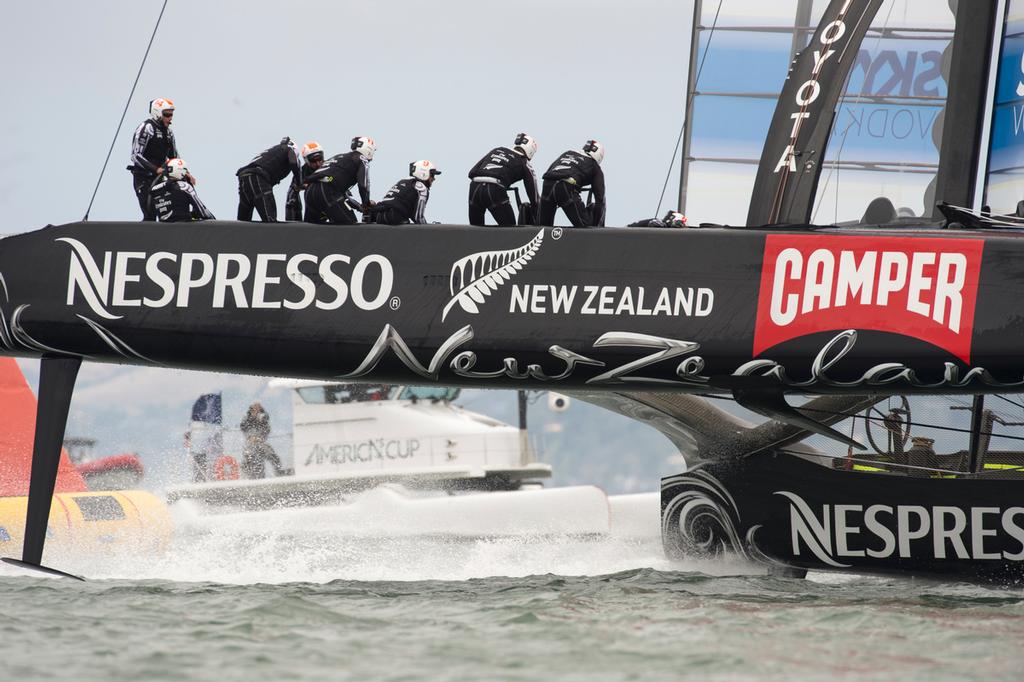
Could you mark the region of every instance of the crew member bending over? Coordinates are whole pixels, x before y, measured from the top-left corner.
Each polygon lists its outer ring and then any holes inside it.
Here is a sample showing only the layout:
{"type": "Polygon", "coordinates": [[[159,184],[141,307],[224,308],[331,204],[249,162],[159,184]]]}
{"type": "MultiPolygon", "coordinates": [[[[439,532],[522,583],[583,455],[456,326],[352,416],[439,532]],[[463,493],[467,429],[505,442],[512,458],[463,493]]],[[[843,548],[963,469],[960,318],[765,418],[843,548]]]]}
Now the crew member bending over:
{"type": "Polygon", "coordinates": [[[290,173],[293,175],[292,185],[301,185],[302,179],[296,147],[289,137],[283,137],[279,143],[265,150],[236,172],[238,177],[239,199],[237,217],[238,221],[251,221],[254,208],[263,222],[278,222],[275,198],[273,192],[274,187],[290,173]]]}
{"type": "Polygon", "coordinates": [[[485,222],[485,210],[490,212],[498,226],[513,226],[518,223],[507,193],[510,186],[519,181],[523,182],[530,204],[524,205],[523,212],[527,211],[527,206],[532,207],[530,220],[521,222],[536,224],[537,191],[535,174],[530,162],[538,149],[537,140],[521,132],[515,139],[514,148],[498,147],[489,152],[468,172],[471,182],[469,192],[469,220],[472,225],[483,226],[485,222]]]}
{"type": "Polygon", "coordinates": [[[301,154],[303,162],[300,174],[302,180],[301,184],[291,183],[287,192],[285,217],[287,221],[303,221],[303,210],[300,192],[306,189],[310,175],[321,167],[324,162],[324,153],[322,147],[316,141],[309,141],[302,147],[301,154]]]}
{"type": "Polygon", "coordinates": [[[191,175],[184,160],[175,158],[168,161],[161,175],[154,181],[150,191],[150,197],[154,211],[160,222],[183,222],[215,219],[214,215],[203,204],[193,188],[191,175]]]}
{"type": "Polygon", "coordinates": [[[428,159],[410,163],[409,170],[410,177],[397,182],[371,210],[371,214],[375,223],[394,225],[410,223],[426,224],[425,209],[429,196],[430,189],[437,175],[442,173],[428,159]]]}
{"type": "Polygon", "coordinates": [[[173,132],[170,127],[175,110],[173,101],[163,98],[157,98],[150,102],[150,117],[137,127],[133,136],[130,164],[127,168],[133,175],[133,187],[143,214],[143,221],[156,221],[156,214],[150,201],[150,190],[155,178],[162,174],[167,160],[179,157],[173,132]]]}
{"type": "Polygon", "coordinates": [[[571,150],[564,153],[554,162],[543,176],[543,186],[541,196],[539,225],[553,226],[557,208],[561,208],[574,227],[604,226],[606,206],[604,176],[600,166],[605,154],[604,145],[594,140],[588,140],[581,151],[571,150]],[[592,188],[594,203],[592,208],[587,208],[580,195],[581,189],[588,186],[592,188]]]}
{"type": "Polygon", "coordinates": [[[350,152],[337,155],[327,160],[322,167],[307,178],[305,222],[321,224],[329,223],[350,225],[358,223],[352,208],[360,210],[364,214],[369,211],[373,203],[370,199],[369,165],[377,148],[375,141],[371,137],[360,136],[352,139],[350,152]],[[354,184],[358,186],[361,203],[356,203],[349,193],[354,184]]]}

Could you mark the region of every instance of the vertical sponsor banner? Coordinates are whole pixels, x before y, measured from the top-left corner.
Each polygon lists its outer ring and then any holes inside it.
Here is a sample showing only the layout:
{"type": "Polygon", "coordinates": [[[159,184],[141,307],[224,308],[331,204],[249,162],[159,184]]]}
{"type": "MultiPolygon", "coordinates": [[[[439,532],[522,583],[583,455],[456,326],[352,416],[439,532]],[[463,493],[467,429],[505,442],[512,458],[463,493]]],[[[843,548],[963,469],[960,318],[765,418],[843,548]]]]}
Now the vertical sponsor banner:
{"type": "Polygon", "coordinates": [[[760,160],[747,218],[747,226],[777,223],[804,223],[809,221],[822,160],[831,129],[834,109],[843,91],[844,83],[855,62],[860,43],[882,0],[833,0],[826,10],[809,46],[797,58],[780,95],[760,160]]]}
{"type": "Polygon", "coordinates": [[[819,235],[768,235],[766,243],[753,346],[754,357],[784,341],[819,332],[850,329],[881,331],[913,337],[939,347],[969,365],[983,245],[983,240],[819,235]]]}

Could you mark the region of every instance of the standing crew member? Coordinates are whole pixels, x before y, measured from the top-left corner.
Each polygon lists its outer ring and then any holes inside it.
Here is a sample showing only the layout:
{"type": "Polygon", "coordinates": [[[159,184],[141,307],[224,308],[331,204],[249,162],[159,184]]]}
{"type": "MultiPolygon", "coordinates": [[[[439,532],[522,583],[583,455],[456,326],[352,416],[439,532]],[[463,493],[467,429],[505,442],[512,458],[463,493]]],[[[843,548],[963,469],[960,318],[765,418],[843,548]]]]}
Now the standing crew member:
{"type": "Polygon", "coordinates": [[[656,227],[683,228],[687,226],[687,220],[686,216],[679,212],[670,210],[662,219],[653,218],[641,220],[629,224],[628,227],[656,227]]]}
{"type": "Polygon", "coordinates": [[[436,176],[442,173],[428,160],[420,160],[409,164],[409,177],[398,181],[371,210],[374,223],[396,225],[412,222],[416,224],[426,224],[425,209],[429,196],[430,188],[436,176]]]}
{"type": "Polygon", "coordinates": [[[197,195],[193,187],[190,174],[184,160],[175,158],[168,161],[161,174],[154,182],[150,191],[150,199],[155,212],[161,222],[182,222],[215,219],[214,215],[206,208],[197,195]]]}
{"type": "Polygon", "coordinates": [[[133,136],[130,164],[127,168],[133,175],[133,188],[137,196],[144,221],[156,221],[156,214],[150,202],[149,192],[155,178],[162,173],[168,160],[179,156],[173,132],[170,127],[174,112],[174,102],[165,98],[158,98],[151,101],[149,107],[150,117],[138,126],[133,136]]]}
{"type": "Polygon", "coordinates": [[[265,150],[236,172],[239,183],[239,203],[237,217],[238,221],[251,221],[254,207],[263,222],[277,222],[277,211],[273,188],[290,173],[293,175],[293,184],[301,185],[301,172],[296,147],[289,137],[284,137],[279,143],[265,150]]]}
{"type": "MultiPolygon", "coordinates": [[[[519,181],[523,182],[531,206],[535,210],[538,205],[535,173],[530,162],[538,149],[537,140],[521,132],[515,139],[514,148],[499,147],[492,150],[479,161],[469,172],[471,182],[469,192],[469,220],[471,225],[481,226],[485,225],[485,211],[490,211],[498,226],[515,226],[517,221],[507,193],[510,186],[519,181]]],[[[521,222],[536,223],[536,212],[529,216],[519,216],[532,218],[521,222]]],[[[525,204],[522,211],[527,212],[525,204]]]]}
{"type": "Polygon", "coordinates": [[[595,227],[604,225],[606,206],[604,176],[600,166],[605,154],[604,145],[594,140],[588,140],[581,151],[570,150],[562,154],[551,166],[543,176],[543,186],[541,196],[539,225],[553,226],[556,211],[560,206],[574,227],[595,227]],[[581,189],[588,186],[592,188],[594,203],[592,209],[585,206],[580,195],[581,189]]]}
{"type": "Polygon", "coordinates": [[[251,404],[239,427],[245,438],[243,453],[242,469],[246,479],[261,479],[265,477],[265,461],[270,461],[277,477],[285,475],[280,459],[272,447],[267,441],[271,429],[269,421],[269,415],[259,402],[251,404]]]}
{"type": "Polygon", "coordinates": [[[286,221],[302,221],[303,207],[300,192],[306,189],[309,176],[324,164],[324,153],[322,147],[316,141],[310,141],[303,146],[301,152],[303,163],[300,174],[302,179],[301,184],[291,183],[288,190],[286,201],[286,221]]]}
{"type": "Polygon", "coordinates": [[[343,224],[350,225],[358,223],[353,208],[366,214],[374,203],[370,199],[370,184],[368,168],[377,148],[375,141],[371,137],[360,136],[352,139],[350,152],[339,154],[327,160],[324,165],[307,179],[305,222],[320,224],[343,224]],[[349,193],[353,185],[358,185],[361,202],[357,204],[349,193]]]}

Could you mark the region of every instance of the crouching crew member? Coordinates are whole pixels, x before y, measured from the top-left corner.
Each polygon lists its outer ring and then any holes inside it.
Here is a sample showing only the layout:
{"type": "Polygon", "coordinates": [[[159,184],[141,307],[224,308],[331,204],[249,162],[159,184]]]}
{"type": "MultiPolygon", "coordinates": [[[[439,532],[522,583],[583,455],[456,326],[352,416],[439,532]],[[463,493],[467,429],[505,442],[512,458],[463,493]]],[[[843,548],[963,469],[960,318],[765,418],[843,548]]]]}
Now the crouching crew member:
{"type": "Polygon", "coordinates": [[[286,202],[285,220],[290,221],[303,221],[303,210],[300,192],[306,189],[310,175],[324,165],[324,153],[322,147],[315,141],[311,141],[302,146],[301,155],[303,162],[300,173],[301,179],[301,185],[293,182],[289,185],[286,202]]]}
{"type": "Polygon", "coordinates": [[[661,219],[654,218],[646,219],[630,223],[627,227],[667,227],[682,228],[687,226],[687,217],[678,211],[670,211],[661,219]]]}
{"type": "Polygon", "coordinates": [[[371,210],[374,223],[394,225],[410,223],[426,224],[425,209],[429,196],[429,192],[436,176],[442,173],[428,159],[410,163],[409,170],[410,177],[397,182],[371,210]]]}
{"type": "Polygon", "coordinates": [[[606,207],[604,175],[600,166],[605,154],[604,145],[594,140],[588,140],[581,151],[570,150],[564,153],[552,164],[544,175],[541,196],[539,225],[553,226],[557,208],[561,208],[574,227],[595,227],[604,225],[606,207]],[[594,203],[590,209],[584,203],[580,194],[581,190],[588,185],[592,188],[594,203]]]}
{"type": "Polygon", "coordinates": [[[186,163],[181,159],[176,158],[168,161],[161,176],[152,185],[150,195],[154,211],[161,222],[183,222],[215,219],[214,215],[203,204],[194,190],[186,163]]]}
{"type": "Polygon", "coordinates": [[[499,147],[492,150],[479,161],[469,172],[471,182],[469,192],[469,220],[472,225],[481,226],[485,225],[485,210],[490,212],[498,226],[515,226],[517,221],[507,193],[510,186],[517,182],[523,181],[531,209],[524,205],[522,210],[533,215],[521,216],[523,224],[534,224],[536,220],[537,194],[536,177],[530,162],[538,149],[537,140],[522,132],[515,139],[514,148],[499,147]]]}
{"type": "Polygon", "coordinates": [[[315,172],[307,178],[305,222],[320,224],[341,224],[350,225],[358,223],[353,208],[365,213],[373,206],[370,197],[370,184],[368,168],[377,148],[375,141],[369,137],[361,136],[353,138],[350,151],[330,158],[315,172]],[[349,193],[354,184],[358,186],[361,203],[356,203],[349,193]]]}
{"type": "Polygon", "coordinates": [[[162,174],[167,161],[178,156],[174,134],[170,127],[175,109],[172,101],[165,98],[157,98],[150,102],[150,117],[136,128],[133,138],[130,165],[126,168],[133,174],[133,188],[137,196],[144,221],[156,221],[156,215],[150,201],[150,190],[155,178],[162,174]]]}
{"type": "Polygon", "coordinates": [[[254,207],[263,222],[277,222],[276,202],[273,192],[274,187],[290,173],[293,175],[293,184],[301,184],[301,173],[296,147],[289,137],[284,137],[279,143],[265,150],[236,172],[239,183],[239,203],[237,217],[238,221],[252,221],[254,207]]]}

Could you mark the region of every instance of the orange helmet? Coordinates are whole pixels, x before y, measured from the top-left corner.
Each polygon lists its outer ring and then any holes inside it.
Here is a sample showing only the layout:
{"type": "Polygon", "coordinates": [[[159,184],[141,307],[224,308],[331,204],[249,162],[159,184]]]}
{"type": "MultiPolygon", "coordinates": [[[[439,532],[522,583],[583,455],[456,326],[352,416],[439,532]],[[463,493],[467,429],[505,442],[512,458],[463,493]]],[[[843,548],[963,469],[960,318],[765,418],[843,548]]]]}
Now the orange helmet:
{"type": "Polygon", "coordinates": [[[323,160],[324,156],[324,151],[318,142],[314,141],[310,141],[303,145],[301,152],[302,159],[308,163],[312,161],[323,160]]]}
{"type": "MultiPolygon", "coordinates": [[[[158,121],[162,120],[167,113],[173,114],[175,107],[173,101],[165,98],[156,98],[150,102],[150,117],[158,121]]],[[[170,123],[169,119],[167,122],[170,123]]]]}

